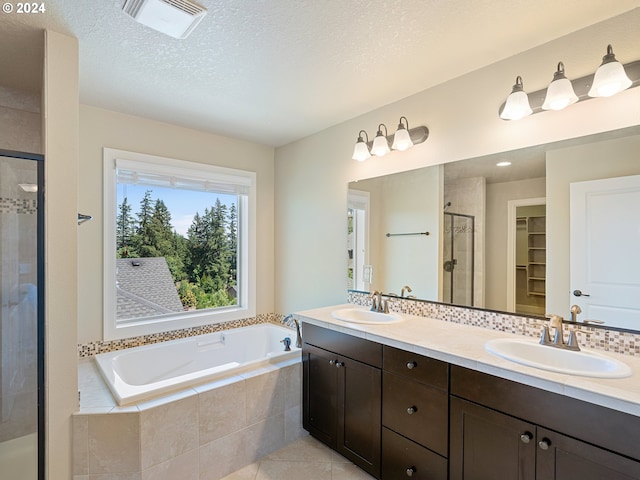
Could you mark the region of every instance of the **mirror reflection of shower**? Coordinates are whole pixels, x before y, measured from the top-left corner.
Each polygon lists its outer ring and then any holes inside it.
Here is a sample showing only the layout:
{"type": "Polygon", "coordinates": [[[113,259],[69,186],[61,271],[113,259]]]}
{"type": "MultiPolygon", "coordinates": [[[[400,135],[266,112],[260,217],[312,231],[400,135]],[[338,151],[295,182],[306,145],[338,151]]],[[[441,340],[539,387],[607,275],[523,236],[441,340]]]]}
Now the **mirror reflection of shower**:
{"type": "Polygon", "coordinates": [[[474,254],[475,242],[474,238],[475,226],[475,216],[466,214],[447,211],[453,205],[450,201],[445,203],[443,211],[444,220],[443,225],[443,301],[459,305],[473,306],[474,302],[474,254]]]}

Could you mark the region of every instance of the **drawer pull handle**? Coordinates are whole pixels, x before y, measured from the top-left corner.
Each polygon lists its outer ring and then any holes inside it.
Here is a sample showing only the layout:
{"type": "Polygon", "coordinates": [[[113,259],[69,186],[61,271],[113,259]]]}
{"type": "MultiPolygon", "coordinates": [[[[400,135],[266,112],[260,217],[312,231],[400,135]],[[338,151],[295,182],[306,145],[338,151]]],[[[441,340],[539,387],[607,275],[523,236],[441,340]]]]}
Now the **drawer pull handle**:
{"type": "Polygon", "coordinates": [[[406,474],[408,477],[412,477],[415,472],[416,474],[417,470],[415,466],[412,466],[408,468],[407,467],[406,474]]]}
{"type": "Polygon", "coordinates": [[[340,368],[345,366],[344,362],[336,362],[335,364],[336,368],[340,368]]]}
{"type": "Polygon", "coordinates": [[[547,450],[548,450],[551,444],[551,442],[549,439],[545,438],[538,443],[538,444],[541,449],[546,451],[547,450]]]}
{"type": "Polygon", "coordinates": [[[411,361],[407,363],[406,366],[409,369],[413,369],[417,367],[417,363],[415,361],[411,361]]]}
{"type": "Polygon", "coordinates": [[[522,443],[527,444],[532,440],[533,436],[530,432],[526,432],[520,436],[522,443]]]}
{"type": "Polygon", "coordinates": [[[417,408],[416,406],[412,406],[408,408],[407,409],[407,414],[411,415],[416,412],[417,412],[417,408]]]}
{"type": "Polygon", "coordinates": [[[334,360],[330,360],[329,363],[329,365],[334,366],[336,365],[336,361],[334,360]]]}

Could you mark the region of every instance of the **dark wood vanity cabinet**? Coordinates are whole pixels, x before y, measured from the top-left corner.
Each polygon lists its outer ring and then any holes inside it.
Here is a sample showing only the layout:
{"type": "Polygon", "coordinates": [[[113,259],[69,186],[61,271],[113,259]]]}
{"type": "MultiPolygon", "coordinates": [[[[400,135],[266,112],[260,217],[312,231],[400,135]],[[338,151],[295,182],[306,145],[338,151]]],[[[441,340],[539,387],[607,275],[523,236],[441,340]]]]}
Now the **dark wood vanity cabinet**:
{"type": "Polygon", "coordinates": [[[640,480],[640,418],[549,392],[459,367],[453,366],[451,373],[450,430],[450,480],[483,480],[487,479],[522,480],[640,480]],[[553,430],[540,425],[553,426],[553,430]]]}
{"type": "Polygon", "coordinates": [[[381,410],[382,348],[380,344],[304,323],[303,364],[303,427],[317,438],[375,477],[380,478],[381,410]]]}
{"type": "Polygon", "coordinates": [[[382,480],[394,480],[408,477],[427,480],[447,480],[448,434],[448,364],[396,348],[383,346],[382,408],[382,480]]]}
{"type": "Polygon", "coordinates": [[[314,436],[378,479],[393,480],[408,478],[429,480],[640,480],[640,417],[632,415],[454,365],[331,330],[305,323],[303,331],[303,426],[314,436]]]}

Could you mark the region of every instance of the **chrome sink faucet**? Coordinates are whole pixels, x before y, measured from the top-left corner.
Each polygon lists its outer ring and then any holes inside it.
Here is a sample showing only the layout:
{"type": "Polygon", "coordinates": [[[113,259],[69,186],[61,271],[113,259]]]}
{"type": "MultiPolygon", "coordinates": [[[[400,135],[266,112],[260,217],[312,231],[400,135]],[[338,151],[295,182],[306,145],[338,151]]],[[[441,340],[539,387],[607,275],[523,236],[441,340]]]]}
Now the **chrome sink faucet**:
{"type": "Polygon", "coordinates": [[[571,310],[570,308],[571,317],[571,321],[572,323],[576,323],[578,314],[582,313],[582,311],[579,305],[572,305],[571,310]]]}
{"type": "Polygon", "coordinates": [[[547,316],[550,318],[548,326],[544,324],[542,331],[540,342],[540,344],[569,350],[578,351],[580,350],[574,329],[570,331],[568,341],[564,343],[563,319],[561,316],[553,314],[547,316]],[[554,329],[554,336],[552,341],[551,339],[549,329],[554,329]]]}
{"type": "Polygon", "coordinates": [[[372,300],[371,311],[385,313],[389,313],[388,304],[388,300],[383,300],[382,296],[382,292],[375,290],[369,295],[372,300]]]}

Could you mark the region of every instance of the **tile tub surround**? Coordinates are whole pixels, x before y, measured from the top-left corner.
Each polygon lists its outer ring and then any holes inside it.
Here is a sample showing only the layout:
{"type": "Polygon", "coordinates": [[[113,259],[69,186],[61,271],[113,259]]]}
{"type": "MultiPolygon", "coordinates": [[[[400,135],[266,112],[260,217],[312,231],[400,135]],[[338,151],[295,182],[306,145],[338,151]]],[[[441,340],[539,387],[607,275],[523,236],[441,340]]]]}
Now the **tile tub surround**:
{"type": "Polygon", "coordinates": [[[111,352],[139,346],[206,334],[237,328],[264,323],[273,323],[294,328],[293,321],[284,322],[285,315],[271,313],[267,314],[261,314],[254,317],[238,320],[196,327],[182,329],[159,333],[128,338],[109,341],[97,341],[84,344],[78,344],[78,357],[81,358],[91,357],[98,354],[111,352]]]}
{"type": "Polygon", "coordinates": [[[217,480],[255,461],[304,435],[301,423],[301,364],[299,360],[291,360],[275,366],[201,385],[131,406],[117,407],[101,377],[92,359],[81,359],[79,363],[80,411],[73,416],[73,468],[74,480],[147,480],[199,479],[217,480]]]}
{"type": "MultiPolygon", "coordinates": [[[[345,304],[298,312],[294,316],[303,322],[334,330],[436,359],[516,382],[574,398],[640,417],[640,357],[607,352],[606,354],[627,364],[632,370],[632,375],[626,378],[612,379],[595,378],[561,374],[518,364],[494,355],[485,350],[484,345],[489,340],[499,338],[520,338],[506,330],[497,331],[459,323],[445,322],[432,318],[403,313],[404,320],[398,323],[382,325],[354,324],[335,319],[330,314],[334,310],[354,305],[345,304]]],[[[302,333],[304,338],[304,323],[302,333]]]]}
{"type": "MultiPolygon", "coordinates": [[[[389,297],[389,310],[393,312],[415,315],[459,324],[473,326],[536,338],[540,337],[543,321],[539,318],[522,316],[514,314],[448,305],[429,301],[389,297]]],[[[581,347],[640,357],[640,334],[580,325],[580,330],[583,334],[578,334],[578,340],[581,347]]],[[[348,303],[361,306],[371,306],[371,300],[366,293],[349,290],[348,303]]],[[[568,336],[567,328],[564,335],[568,336]]]]}

